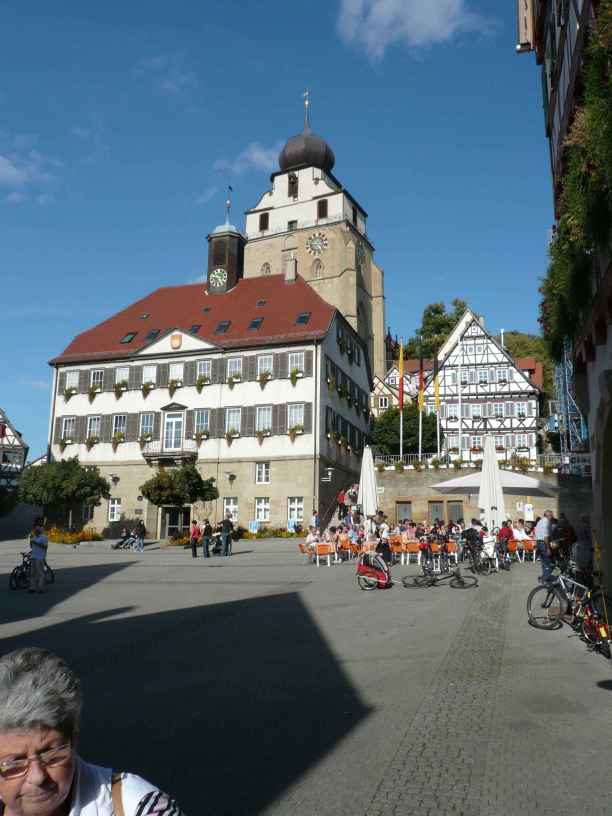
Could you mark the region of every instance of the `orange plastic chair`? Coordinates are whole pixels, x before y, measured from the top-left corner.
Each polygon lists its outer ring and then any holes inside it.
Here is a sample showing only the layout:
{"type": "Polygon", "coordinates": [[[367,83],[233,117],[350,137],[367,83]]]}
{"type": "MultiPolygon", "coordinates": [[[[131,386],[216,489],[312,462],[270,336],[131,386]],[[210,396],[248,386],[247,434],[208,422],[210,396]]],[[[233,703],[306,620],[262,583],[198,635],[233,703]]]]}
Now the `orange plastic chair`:
{"type": "Polygon", "coordinates": [[[320,543],[316,545],[315,550],[316,564],[318,568],[320,565],[320,560],[327,559],[327,566],[331,568],[331,557],[334,553],[334,549],[332,545],[325,543],[320,543]]]}
{"type": "Polygon", "coordinates": [[[526,554],[530,554],[531,560],[535,561],[535,542],[531,539],[527,539],[522,542],[525,555],[526,554]]]}
{"type": "Polygon", "coordinates": [[[390,540],[390,550],[393,560],[403,559],[404,545],[400,542],[390,540]]]}
{"type": "Polygon", "coordinates": [[[420,552],[419,543],[413,540],[411,541],[407,541],[404,545],[404,550],[406,554],[407,560],[408,564],[412,555],[416,555],[416,562],[420,564],[420,552]]]}
{"type": "Polygon", "coordinates": [[[450,540],[447,544],[447,549],[449,560],[454,559],[456,565],[458,562],[458,548],[456,542],[450,540]]]}
{"type": "Polygon", "coordinates": [[[518,552],[517,546],[517,542],[513,539],[509,539],[507,543],[508,551],[510,557],[517,556],[518,559],[517,551],[518,552]]]}

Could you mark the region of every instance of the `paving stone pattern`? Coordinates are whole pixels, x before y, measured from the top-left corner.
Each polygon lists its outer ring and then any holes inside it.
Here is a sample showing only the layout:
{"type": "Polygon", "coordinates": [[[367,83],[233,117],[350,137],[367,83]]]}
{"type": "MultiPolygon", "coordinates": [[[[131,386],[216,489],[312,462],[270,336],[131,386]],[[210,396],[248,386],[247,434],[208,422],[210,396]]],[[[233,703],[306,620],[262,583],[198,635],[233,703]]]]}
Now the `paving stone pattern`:
{"type": "Polygon", "coordinates": [[[489,813],[481,808],[485,775],[483,765],[488,752],[496,696],[494,690],[501,671],[505,636],[505,625],[510,595],[510,575],[508,581],[482,584],[474,595],[474,601],[456,637],[444,657],[430,686],[424,690],[422,702],[368,808],[364,816],[391,816],[418,813],[424,816],[447,814],[458,816],[489,813]]]}

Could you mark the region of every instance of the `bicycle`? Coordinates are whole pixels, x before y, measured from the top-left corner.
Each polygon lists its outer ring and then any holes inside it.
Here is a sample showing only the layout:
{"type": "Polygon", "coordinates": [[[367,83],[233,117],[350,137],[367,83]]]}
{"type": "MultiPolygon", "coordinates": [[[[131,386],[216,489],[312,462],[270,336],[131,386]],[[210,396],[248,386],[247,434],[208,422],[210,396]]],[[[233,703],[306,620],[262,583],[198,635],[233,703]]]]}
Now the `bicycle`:
{"type": "MultiPolygon", "coordinates": [[[[22,563],[13,569],[9,577],[9,586],[11,590],[24,589],[29,587],[31,579],[31,552],[21,552],[22,559],[22,563]]],[[[55,580],[55,576],[53,570],[49,567],[45,560],[44,565],[44,579],[46,584],[52,584],[55,580]]]]}
{"type": "Polygon", "coordinates": [[[411,576],[404,576],[402,579],[403,586],[407,588],[412,587],[422,588],[438,586],[448,581],[450,587],[460,589],[466,589],[478,586],[478,579],[474,576],[466,576],[462,575],[460,566],[455,569],[445,573],[435,573],[432,571],[425,572],[425,567],[423,575],[411,576]]]}

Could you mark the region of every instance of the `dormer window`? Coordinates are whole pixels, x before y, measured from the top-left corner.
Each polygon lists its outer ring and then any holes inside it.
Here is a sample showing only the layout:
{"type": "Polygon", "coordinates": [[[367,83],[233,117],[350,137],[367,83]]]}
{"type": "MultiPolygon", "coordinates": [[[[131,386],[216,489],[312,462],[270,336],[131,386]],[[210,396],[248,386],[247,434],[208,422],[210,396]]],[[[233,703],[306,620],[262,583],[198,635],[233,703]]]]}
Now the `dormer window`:
{"type": "Polygon", "coordinates": [[[298,198],[298,177],[296,173],[290,173],[288,177],[288,198],[298,198]]]}
{"type": "Polygon", "coordinates": [[[215,330],[215,334],[221,334],[226,333],[230,325],[230,321],[221,321],[217,326],[215,330]]]}
{"type": "Polygon", "coordinates": [[[299,314],[296,320],[296,324],[300,325],[304,325],[308,323],[310,319],[311,313],[309,312],[304,312],[299,314]]]}
{"type": "Polygon", "coordinates": [[[249,330],[256,331],[260,328],[263,322],[263,317],[257,317],[259,318],[254,318],[250,323],[248,327],[249,330]]]}
{"type": "Polygon", "coordinates": [[[149,331],[145,338],[145,341],[152,341],[157,338],[158,334],[159,336],[160,330],[158,329],[154,329],[150,331],[149,331]]]}
{"type": "Polygon", "coordinates": [[[124,335],[120,342],[123,344],[127,344],[131,343],[136,336],[138,332],[128,332],[128,333],[124,335]]]}
{"type": "Polygon", "coordinates": [[[269,230],[269,214],[270,213],[266,212],[259,215],[259,231],[262,232],[269,230]]]}
{"type": "Polygon", "coordinates": [[[199,331],[201,327],[201,324],[193,324],[190,329],[190,333],[195,336],[199,331]]]}
{"type": "Polygon", "coordinates": [[[317,203],[317,219],[324,219],[328,217],[328,201],[325,197],[325,199],[320,199],[317,203]]]}

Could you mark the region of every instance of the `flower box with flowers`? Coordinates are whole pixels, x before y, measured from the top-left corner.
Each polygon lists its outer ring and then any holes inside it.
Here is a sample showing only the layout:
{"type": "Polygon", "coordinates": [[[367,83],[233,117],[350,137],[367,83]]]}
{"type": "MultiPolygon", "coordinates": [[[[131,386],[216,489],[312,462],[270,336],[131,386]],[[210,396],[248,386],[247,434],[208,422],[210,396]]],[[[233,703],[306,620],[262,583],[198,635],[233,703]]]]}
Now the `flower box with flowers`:
{"type": "Polygon", "coordinates": [[[171,398],[179,387],[180,389],[183,385],[183,381],[180,379],[171,379],[168,384],[168,391],[171,398]]]}
{"type": "Polygon", "coordinates": [[[272,379],[272,373],[269,371],[261,371],[258,376],[258,381],[261,388],[264,389],[266,384],[272,379]]]}
{"type": "Polygon", "coordinates": [[[297,435],[301,435],[305,432],[302,424],[297,424],[288,429],[288,435],[293,443],[297,435]]]}
{"type": "Polygon", "coordinates": [[[470,449],[471,452],[474,453],[482,452],[483,448],[480,446],[472,446],[470,449]]]}
{"type": "Polygon", "coordinates": [[[454,416],[450,416],[447,418],[447,422],[449,423],[453,423],[458,421],[458,417],[454,416]]]}
{"type": "Polygon", "coordinates": [[[195,431],[194,438],[199,447],[201,443],[209,438],[209,432],[206,430],[195,431]]]}
{"type": "Polygon", "coordinates": [[[203,388],[211,383],[210,377],[203,375],[199,375],[196,380],[195,386],[198,393],[202,392],[203,388]]]}
{"type": "Polygon", "coordinates": [[[74,387],[68,387],[64,389],[63,395],[66,402],[69,401],[70,398],[78,393],[78,389],[74,387]]]}
{"type": "Polygon", "coordinates": [[[145,433],[140,435],[138,440],[141,450],[143,450],[147,443],[151,442],[152,440],[152,434],[150,433],[145,433]]]}
{"type": "Polygon", "coordinates": [[[495,448],[496,452],[503,452],[505,451],[505,447],[502,445],[496,445],[495,448]]]}
{"type": "Polygon", "coordinates": [[[72,444],[72,438],[63,438],[59,440],[58,445],[60,449],[61,452],[63,453],[65,449],[68,445],[72,444]]]}
{"type": "MultiPolygon", "coordinates": [[[[303,371],[297,368],[293,368],[290,373],[289,377],[291,382],[294,387],[298,381],[296,380],[303,378],[304,374],[303,371]]],[[[328,385],[329,383],[329,377],[328,379],[328,385]]]]}
{"type": "Polygon", "coordinates": [[[115,383],[113,390],[115,394],[116,399],[120,399],[123,393],[128,390],[128,383],[125,379],[115,383]]]}

